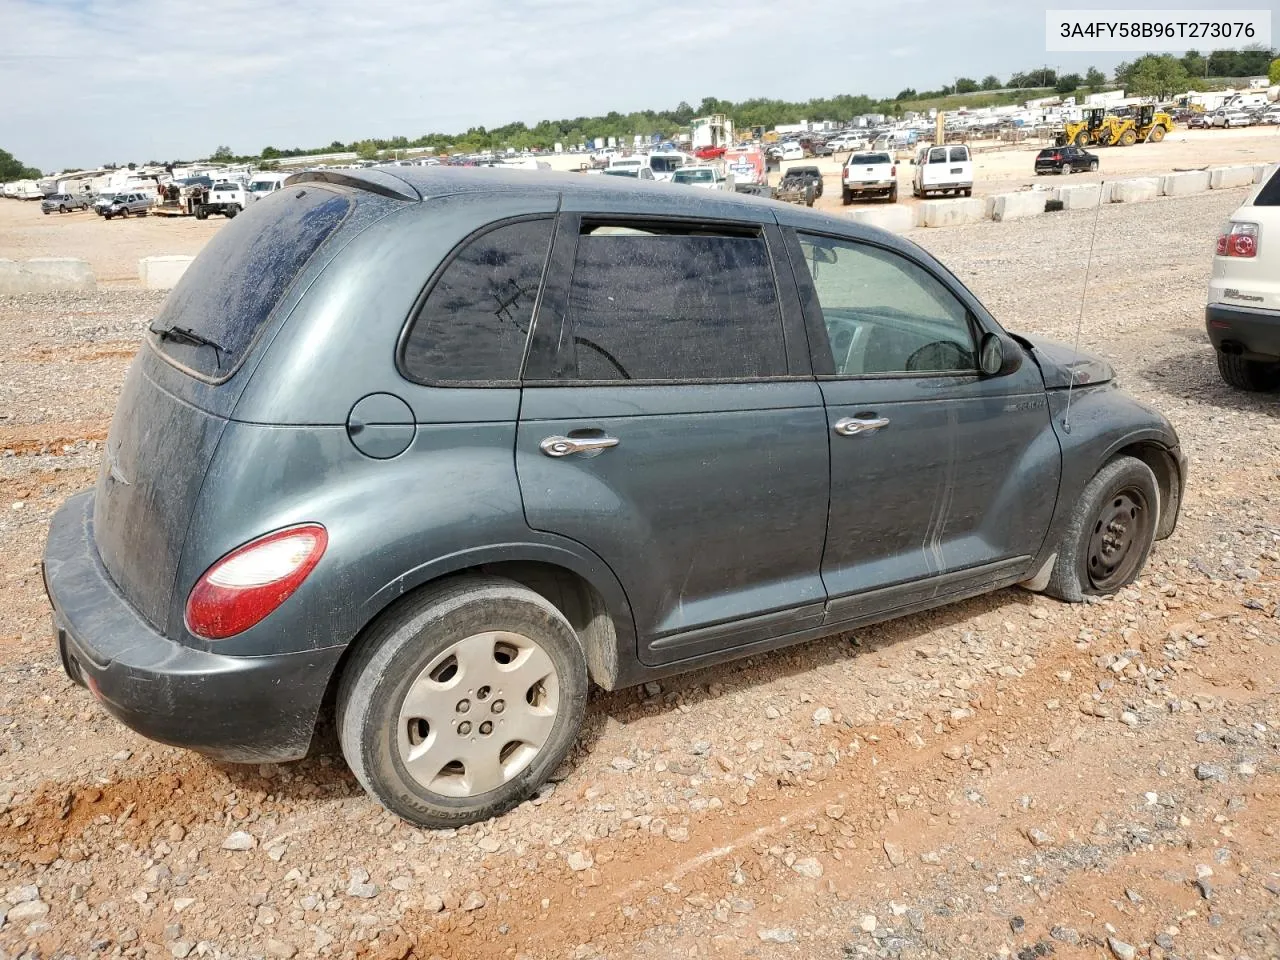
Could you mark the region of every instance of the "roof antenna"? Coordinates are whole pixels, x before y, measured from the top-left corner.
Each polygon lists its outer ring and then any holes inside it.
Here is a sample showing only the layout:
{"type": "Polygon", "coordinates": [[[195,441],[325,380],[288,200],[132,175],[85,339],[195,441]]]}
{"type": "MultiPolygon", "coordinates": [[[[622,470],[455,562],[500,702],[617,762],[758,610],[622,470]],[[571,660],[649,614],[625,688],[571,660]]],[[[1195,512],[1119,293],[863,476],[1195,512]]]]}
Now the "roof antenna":
{"type": "Polygon", "coordinates": [[[1070,422],[1071,396],[1076,377],[1076,365],[1079,354],[1079,344],[1087,295],[1088,283],[1096,237],[1097,227],[1104,195],[1105,179],[1099,183],[1099,201],[1095,213],[1083,284],[1076,332],[1071,362],[1065,410],[1062,425],[1064,432],[1069,434],[1071,430],[1070,422]]]}

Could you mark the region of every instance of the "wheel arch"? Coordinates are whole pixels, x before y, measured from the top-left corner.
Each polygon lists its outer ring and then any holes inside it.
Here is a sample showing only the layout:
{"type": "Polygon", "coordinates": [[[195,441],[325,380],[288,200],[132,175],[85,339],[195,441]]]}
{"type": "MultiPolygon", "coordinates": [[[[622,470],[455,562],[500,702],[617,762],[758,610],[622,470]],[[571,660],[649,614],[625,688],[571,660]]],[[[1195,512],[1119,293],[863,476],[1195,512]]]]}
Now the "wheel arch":
{"type": "Polygon", "coordinates": [[[1131,457],[1146,464],[1155,476],[1160,499],[1155,539],[1159,540],[1167,538],[1173,531],[1179,514],[1183,489],[1183,479],[1179,460],[1164,444],[1152,439],[1143,439],[1124,443],[1107,456],[1103,465],[1123,456],[1131,457]]]}

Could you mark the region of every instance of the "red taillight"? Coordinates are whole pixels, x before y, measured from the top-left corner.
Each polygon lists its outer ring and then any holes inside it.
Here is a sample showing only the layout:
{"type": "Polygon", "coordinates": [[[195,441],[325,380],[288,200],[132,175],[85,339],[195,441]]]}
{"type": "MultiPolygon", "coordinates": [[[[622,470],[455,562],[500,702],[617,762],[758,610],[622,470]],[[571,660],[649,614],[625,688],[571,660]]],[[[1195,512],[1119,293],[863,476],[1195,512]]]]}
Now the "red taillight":
{"type": "Polygon", "coordinates": [[[318,524],[306,524],[273,532],[235,549],[217,561],[199,578],[188,597],[185,614],[188,629],[197,636],[212,640],[227,638],[252,627],[278,608],[302,583],[323,556],[328,542],[326,529],[318,524]]]}
{"type": "Polygon", "coordinates": [[[1216,255],[1229,257],[1252,258],[1257,256],[1259,235],[1258,225],[1254,223],[1232,222],[1227,225],[1226,231],[1217,238],[1216,255]]]}
{"type": "Polygon", "coordinates": [[[896,177],[897,173],[896,172],[896,164],[892,166],[891,167],[891,175],[892,177],[896,177]]]}
{"type": "Polygon", "coordinates": [[[1061,155],[1059,154],[1054,154],[1051,159],[1056,162],[1061,160],[1061,155]]]}

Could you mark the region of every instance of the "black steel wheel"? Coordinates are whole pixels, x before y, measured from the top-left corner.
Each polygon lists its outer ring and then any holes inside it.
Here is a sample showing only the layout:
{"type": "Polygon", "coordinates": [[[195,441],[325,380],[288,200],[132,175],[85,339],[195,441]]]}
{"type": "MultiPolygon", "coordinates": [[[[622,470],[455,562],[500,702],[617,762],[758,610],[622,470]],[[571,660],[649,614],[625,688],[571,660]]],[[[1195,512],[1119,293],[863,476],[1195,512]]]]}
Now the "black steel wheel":
{"type": "Polygon", "coordinates": [[[1121,489],[1103,506],[1095,521],[1090,538],[1086,561],[1088,578],[1091,586],[1100,593],[1110,592],[1133,579],[1144,558],[1146,545],[1150,543],[1154,524],[1153,509],[1144,492],[1135,484],[1121,489]]]}
{"type": "Polygon", "coordinates": [[[1154,542],[1160,505],[1159,487],[1151,468],[1135,457],[1119,456],[1105,464],[1081,491],[1059,542],[1056,559],[1044,592],[1063,601],[1079,602],[1086,597],[1113,594],[1137,578],[1142,571],[1154,542]]]}

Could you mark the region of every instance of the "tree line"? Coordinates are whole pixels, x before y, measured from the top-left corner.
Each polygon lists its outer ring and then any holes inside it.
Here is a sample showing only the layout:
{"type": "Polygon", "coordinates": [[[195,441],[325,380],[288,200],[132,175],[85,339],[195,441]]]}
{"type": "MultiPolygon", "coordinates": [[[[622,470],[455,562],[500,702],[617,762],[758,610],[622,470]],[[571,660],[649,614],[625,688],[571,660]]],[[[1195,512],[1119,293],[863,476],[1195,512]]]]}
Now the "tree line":
{"type": "Polygon", "coordinates": [[[20,161],[7,151],[0,149],[0,182],[9,182],[18,180],[35,179],[40,179],[44,175],[39,169],[27,166],[20,161]]]}

